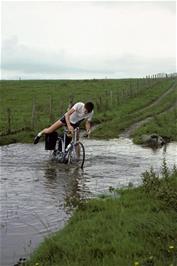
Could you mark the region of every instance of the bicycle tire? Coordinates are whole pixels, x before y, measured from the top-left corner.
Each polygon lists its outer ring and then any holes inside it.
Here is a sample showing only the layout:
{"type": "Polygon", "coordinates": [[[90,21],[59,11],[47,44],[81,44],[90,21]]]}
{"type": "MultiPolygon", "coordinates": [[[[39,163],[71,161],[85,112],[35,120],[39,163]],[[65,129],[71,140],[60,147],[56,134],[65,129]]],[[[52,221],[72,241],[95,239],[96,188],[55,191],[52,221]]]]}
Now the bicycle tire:
{"type": "Polygon", "coordinates": [[[73,146],[72,145],[68,153],[68,164],[75,164],[79,166],[79,167],[83,169],[84,164],[85,160],[85,150],[84,145],[80,142],[79,142],[73,146]],[[76,149],[79,149],[79,155],[78,157],[77,153],[76,149]]]}

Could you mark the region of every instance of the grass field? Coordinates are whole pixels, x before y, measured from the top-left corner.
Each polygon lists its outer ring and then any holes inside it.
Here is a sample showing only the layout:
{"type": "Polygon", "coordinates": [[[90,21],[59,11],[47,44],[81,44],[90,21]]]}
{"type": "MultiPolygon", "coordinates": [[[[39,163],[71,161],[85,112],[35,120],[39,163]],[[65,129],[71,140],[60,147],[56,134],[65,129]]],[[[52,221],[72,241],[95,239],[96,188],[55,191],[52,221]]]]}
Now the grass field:
{"type": "Polygon", "coordinates": [[[138,188],[130,188],[123,190],[113,190],[114,197],[104,197],[86,202],[81,202],[78,208],[64,229],[45,240],[35,252],[28,265],[31,266],[37,265],[42,266],[69,266],[85,266],[89,265],[98,266],[156,266],[164,266],[177,265],[177,207],[176,203],[177,199],[177,170],[175,167],[170,174],[164,162],[162,170],[163,174],[163,178],[159,178],[152,170],[143,174],[143,185],[138,188]]]}
{"type": "MultiPolygon", "coordinates": [[[[126,129],[132,124],[138,121],[140,121],[150,116],[154,117],[162,112],[169,109],[171,106],[175,105],[177,97],[177,87],[156,105],[148,109],[143,110],[144,108],[149,106],[152,102],[159,98],[161,94],[167,90],[167,83],[163,83],[161,84],[157,84],[153,86],[147,90],[144,90],[142,94],[118,106],[116,110],[112,110],[112,112],[106,112],[107,119],[98,129],[94,134],[94,136],[98,137],[101,135],[102,137],[109,138],[113,137],[118,137],[119,133],[126,129]]],[[[174,128],[174,126],[177,122],[176,116],[172,116],[176,119],[173,122],[169,120],[168,126],[174,128]]],[[[175,132],[171,137],[173,140],[177,140],[177,136],[175,132]]],[[[154,128],[150,129],[148,133],[155,133],[154,128]]],[[[166,127],[166,124],[163,124],[164,131],[166,127]]]]}
{"type": "Polygon", "coordinates": [[[81,101],[93,101],[95,104],[95,110],[94,123],[100,125],[93,134],[93,137],[102,138],[109,138],[118,137],[119,133],[137,120],[142,119],[150,115],[155,115],[160,113],[175,103],[176,95],[175,89],[154,108],[150,108],[142,113],[141,109],[149,105],[175,84],[176,80],[173,78],[166,79],[138,79],[116,80],[72,80],[68,81],[64,80],[37,80],[25,81],[21,80],[17,81],[0,81],[1,87],[0,92],[1,100],[0,109],[1,113],[0,122],[0,127],[1,137],[0,144],[4,144],[21,141],[22,142],[32,142],[34,136],[38,131],[54,122],[65,112],[70,101],[74,102],[81,101]]]}

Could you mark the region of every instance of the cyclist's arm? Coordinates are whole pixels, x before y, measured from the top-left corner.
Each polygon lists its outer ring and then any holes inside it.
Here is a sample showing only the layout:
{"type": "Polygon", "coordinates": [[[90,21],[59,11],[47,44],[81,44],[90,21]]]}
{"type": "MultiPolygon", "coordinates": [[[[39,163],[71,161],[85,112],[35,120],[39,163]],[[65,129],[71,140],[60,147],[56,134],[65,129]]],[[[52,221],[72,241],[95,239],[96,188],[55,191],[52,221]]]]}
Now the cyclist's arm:
{"type": "Polygon", "coordinates": [[[67,112],[65,114],[65,118],[67,126],[70,131],[73,131],[73,128],[70,123],[69,118],[72,113],[76,111],[74,110],[76,109],[72,108],[67,112]]]}
{"type": "Polygon", "coordinates": [[[90,135],[91,131],[91,125],[92,127],[91,123],[94,112],[93,109],[91,113],[89,113],[89,116],[86,120],[86,124],[85,125],[88,136],[90,135]]]}
{"type": "Polygon", "coordinates": [[[91,122],[87,120],[86,121],[85,125],[87,133],[90,134],[91,132],[91,122]]]}

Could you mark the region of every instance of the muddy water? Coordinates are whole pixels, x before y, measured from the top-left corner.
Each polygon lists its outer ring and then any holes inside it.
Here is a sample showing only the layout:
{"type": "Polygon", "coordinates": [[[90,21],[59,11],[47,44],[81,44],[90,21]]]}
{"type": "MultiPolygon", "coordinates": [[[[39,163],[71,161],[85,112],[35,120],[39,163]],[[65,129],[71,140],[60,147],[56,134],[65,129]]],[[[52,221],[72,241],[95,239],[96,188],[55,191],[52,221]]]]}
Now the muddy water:
{"type": "Polygon", "coordinates": [[[50,161],[50,152],[44,150],[43,142],[37,145],[25,144],[14,144],[1,147],[1,178],[0,182],[1,188],[0,198],[1,204],[0,222],[1,238],[0,244],[1,251],[0,266],[10,266],[15,264],[20,257],[26,257],[30,255],[34,249],[41,241],[45,236],[63,227],[70,215],[65,206],[66,198],[77,197],[92,197],[102,193],[106,193],[110,186],[115,187],[120,187],[127,186],[130,182],[136,185],[141,184],[141,173],[153,166],[156,171],[159,173],[164,157],[170,167],[177,163],[177,143],[172,143],[168,145],[166,149],[160,149],[155,151],[135,145],[129,139],[123,138],[107,141],[84,140],[86,151],[86,160],[85,167],[83,171],[74,167],[69,167],[65,165],[60,165],[50,161]]]}

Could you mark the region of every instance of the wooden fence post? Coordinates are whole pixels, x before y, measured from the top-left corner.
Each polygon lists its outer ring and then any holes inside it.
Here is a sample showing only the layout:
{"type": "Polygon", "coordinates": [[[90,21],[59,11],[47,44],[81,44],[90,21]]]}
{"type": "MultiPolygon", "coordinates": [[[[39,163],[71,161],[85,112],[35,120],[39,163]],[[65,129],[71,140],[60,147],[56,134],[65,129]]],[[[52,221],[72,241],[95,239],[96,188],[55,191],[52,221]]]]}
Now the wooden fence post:
{"type": "Polygon", "coordinates": [[[7,110],[7,123],[8,121],[7,128],[7,134],[10,134],[11,132],[11,111],[9,107],[7,110]]]}
{"type": "Polygon", "coordinates": [[[74,104],[74,97],[75,96],[71,95],[69,97],[68,103],[69,102],[67,109],[68,110],[72,108],[74,104]]]}
{"type": "Polygon", "coordinates": [[[35,125],[35,108],[36,110],[35,102],[35,98],[33,98],[32,109],[31,123],[31,128],[34,129],[35,125]]]}
{"type": "Polygon", "coordinates": [[[118,90],[116,96],[117,101],[117,105],[120,103],[119,92],[118,90]]]}
{"type": "Polygon", "coordinates": [[[110,102],[112,108],[113,102],[113,93],[111,89],[110,94],[110,102]]]}
{"type": "Polygon", "coordinates": [[[51,123],[53,121],[52,108],[52,96],[50,96],[49,99],[49,119],[51,123]]]}

